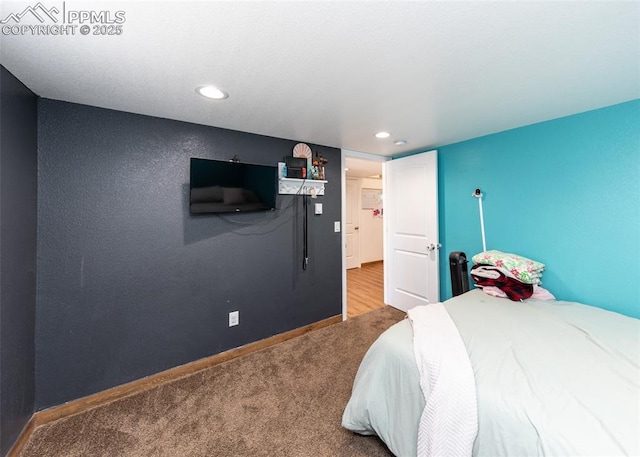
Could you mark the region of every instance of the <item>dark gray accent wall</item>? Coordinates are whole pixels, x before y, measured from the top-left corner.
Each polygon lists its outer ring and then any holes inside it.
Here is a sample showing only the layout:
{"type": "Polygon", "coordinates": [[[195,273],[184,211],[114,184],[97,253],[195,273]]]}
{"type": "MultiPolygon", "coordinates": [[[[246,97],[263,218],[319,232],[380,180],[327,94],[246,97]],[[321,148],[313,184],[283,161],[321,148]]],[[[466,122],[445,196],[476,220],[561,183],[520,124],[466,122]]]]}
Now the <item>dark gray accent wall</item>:
{"type": "Polygon", "coordinates": [[[0,65],[0,455],[5,456],[29,420],[34,410],[35,356],[34,339],[36,295],[37,171],[37,96],[0,65]]]}
{"type": "Polygon", "coordinates": [[[302,197],[278,196],[276,212],[217,215],[189,215],[189,157],[229,159],[236,155],[244,162],[275,166],[298,142],[50,100],[39,99],[38,294],[36,336],[36,409],[45,408],[324,319],[341,313],[341,260],[340,233],[334,233],[333,222],[341,219],[340,154],[339,149],[310,145],[328,158],[326,195],[317,199],[324,204],[324,215],[316,216],[309,212],[309,270],[302,271],[302,197]],[[228,328],[228,312],[240,310],[240,326],[228,328]]]}

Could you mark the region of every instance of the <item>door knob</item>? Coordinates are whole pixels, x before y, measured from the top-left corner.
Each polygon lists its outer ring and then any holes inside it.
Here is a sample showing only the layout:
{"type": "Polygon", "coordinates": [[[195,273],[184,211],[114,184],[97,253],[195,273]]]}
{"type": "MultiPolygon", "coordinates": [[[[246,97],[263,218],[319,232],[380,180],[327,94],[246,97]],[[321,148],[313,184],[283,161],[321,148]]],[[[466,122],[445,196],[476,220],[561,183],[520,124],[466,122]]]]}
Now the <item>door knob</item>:
{"type": "Polygon", "coordinates": [[[433,251],[442,247],[441,243],[436,243],[438,244],[431,243],[431,244],[427,246],[427,251],[433,251]]]}

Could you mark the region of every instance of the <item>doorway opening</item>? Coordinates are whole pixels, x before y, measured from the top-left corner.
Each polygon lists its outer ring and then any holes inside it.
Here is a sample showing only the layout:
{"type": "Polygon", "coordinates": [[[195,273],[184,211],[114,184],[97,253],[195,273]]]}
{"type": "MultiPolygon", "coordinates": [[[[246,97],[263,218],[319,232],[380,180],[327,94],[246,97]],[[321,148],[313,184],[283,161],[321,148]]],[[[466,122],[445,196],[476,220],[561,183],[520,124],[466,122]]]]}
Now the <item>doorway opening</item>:
{"type": "Polygon", "coordinates": [[[360,153],[354,156],[347,151],[343,151],[343,287],[343,319],[351,318],[385,306],[384,299],[384,266],[383,227],[384,207],[383,194],[382,163],[389,158],[377,156],[370,157],[360,153]]]}

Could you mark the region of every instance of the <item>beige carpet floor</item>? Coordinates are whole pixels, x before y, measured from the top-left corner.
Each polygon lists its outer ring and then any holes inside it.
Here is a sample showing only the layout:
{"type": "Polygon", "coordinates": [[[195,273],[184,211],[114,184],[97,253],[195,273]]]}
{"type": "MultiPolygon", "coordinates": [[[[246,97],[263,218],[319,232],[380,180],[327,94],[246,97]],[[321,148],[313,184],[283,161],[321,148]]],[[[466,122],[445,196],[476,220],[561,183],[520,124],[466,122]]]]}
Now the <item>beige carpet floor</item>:
{"type": "Polygon", "coordinates": [[[141,393],[37,428],[21,453],[21,457],[150,456],[210,456],[241,457],[280,456],[284,457],[359,456],[375,457],[392,455],[378,438],[360,436],[341,428],[341,416],[350,394],[354,377],[364,353],[381,332],[403,318],[405,314],[388,306],[361,316],[318,330],[258,352],[219,365],[141,393]]]}

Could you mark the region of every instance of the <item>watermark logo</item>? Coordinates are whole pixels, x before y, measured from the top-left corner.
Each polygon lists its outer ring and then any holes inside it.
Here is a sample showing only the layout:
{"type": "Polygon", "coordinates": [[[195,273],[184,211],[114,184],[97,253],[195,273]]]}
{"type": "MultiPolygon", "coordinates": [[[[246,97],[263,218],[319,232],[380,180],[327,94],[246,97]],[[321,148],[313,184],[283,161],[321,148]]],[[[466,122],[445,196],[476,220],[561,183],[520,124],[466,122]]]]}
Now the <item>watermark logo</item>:
{"type": "Polygon", "coordinates": [[[39,2],[34,6],[29,6],[22,11],[23,12],[17,14],[13,13],[9,14],[4,20],[0,20],[0,24],[7,24],[12,20],[16,23],[20,23],[23,17],[27,16],[29,14],[36,18],[40,23],[45,23],[45,17],[57,24],[58,20],[57,15],[61,12],[55,7],[48,9],[39,2]]]}
{"type": "Polygon", "coordinates": [[[33,5],[28,6],[21,11],[12,12],[5,17],[0,19],[0,34],[5,35],[38,35],[42,36],[53,35],[94,35],[115,36],[124,34],[124,24],[126,20],[126,12],[120,10],[116,11],[104,10],[79,10],[67,7],[67,1],[58,6],[47,7],[40,2],[33,5]]]}

